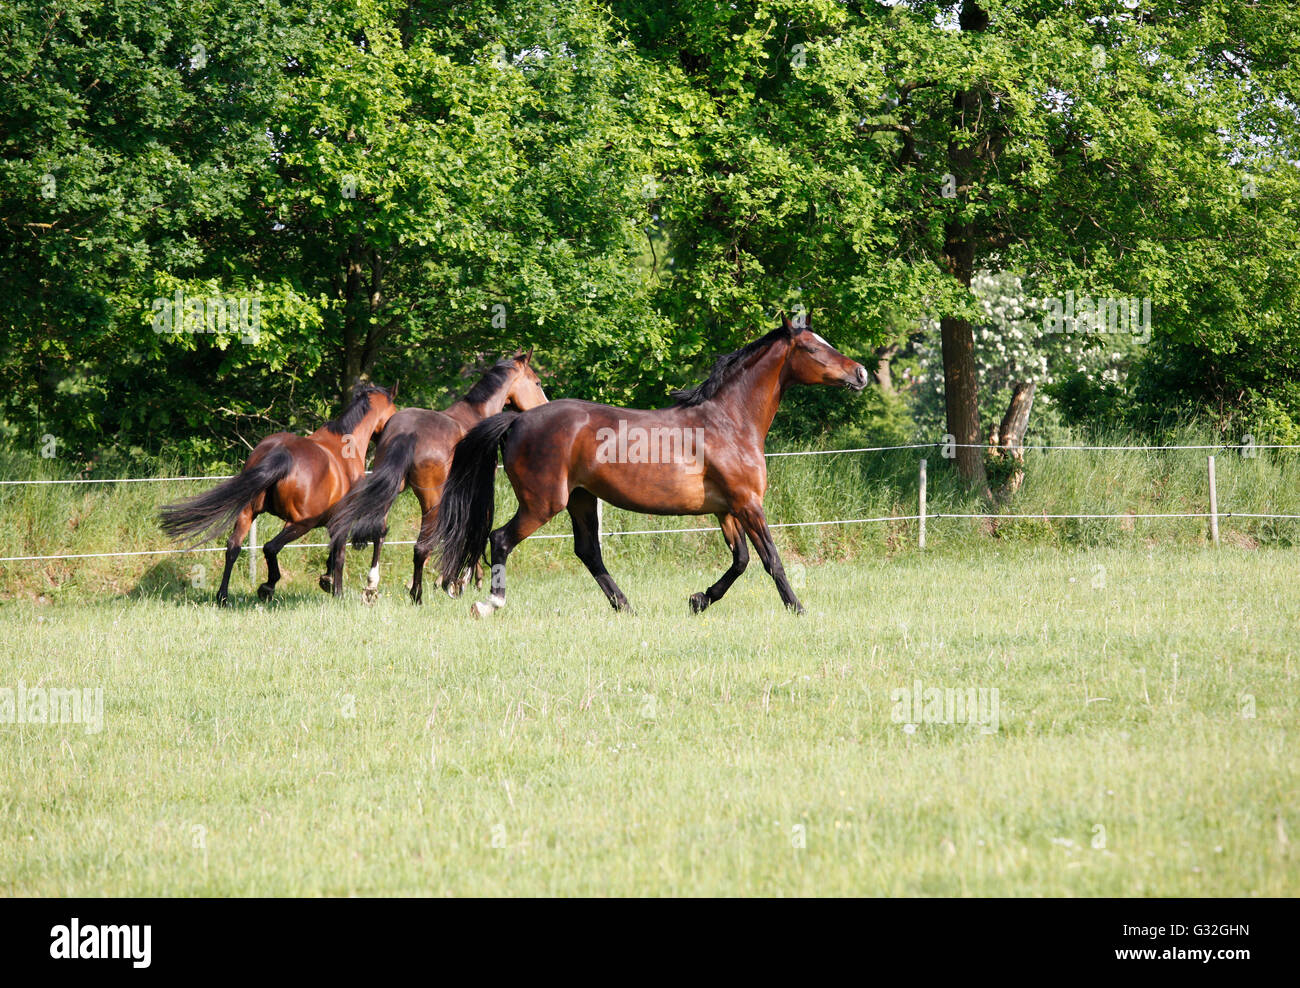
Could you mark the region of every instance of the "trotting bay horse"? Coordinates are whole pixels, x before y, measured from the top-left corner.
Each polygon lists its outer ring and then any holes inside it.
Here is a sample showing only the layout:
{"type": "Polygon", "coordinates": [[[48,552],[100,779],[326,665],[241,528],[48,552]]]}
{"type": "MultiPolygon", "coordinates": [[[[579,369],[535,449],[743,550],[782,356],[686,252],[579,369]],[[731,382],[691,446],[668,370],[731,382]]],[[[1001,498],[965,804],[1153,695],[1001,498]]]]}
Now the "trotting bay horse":
{"type": "Polygon", "coordinates": [[[444,483],[450,470],[454,448],[472,427],[510,404],[522,412],[548,401],[531,362],[532,350],[520,352],[493,365],[465,396],[443,411],[406,407],[391,418],[377,447],[371,475],[354,487],[337,507],[329,523],[331,542],[327,574],[320,579],[321,588],[336,595],[342,594],[344,560],[348,538],[358,550],[373,540],[375,547],[364,593],[368,600],[378,588],[379,556],[387,530],[387,516],[397,496],[408,486],[412,488],[422,509],[421,523],[414,550],[414,570],[410,591],[413,603],[421,603],[424,565],[433,547],[433,533],[444,483]]]}
{"type": "Polygon", "coordinates": [[[693,390],[674,393],[675,405],[661,410],[624,409],[576,400],[559,400],[524,413],[504,412],[480,422],[457,446],[434,536],[440,547],[443,586],[453,581],[491,547],[491,596],[472,606],[473,616],[484,617],[505,604],[505,563],[512,549],[566,507],[572,522],[575,551],[616,610],[628,609],[628,601],[604,567],[599,541],[597,498],[632,511],[662,515],[716,515],[732,555],[731,567],[711,587],[688,598],[691,611],[698,614],[720,599],[748,565],[747,534],[787,608],[804,613],[787,579],[762,509],[767,480],[763,445],[784,391],[792,384],[840,385],[859,392],[868,384],[868,371],[805,326],[795,327],[786,318],[780,328],[717,360],[707,379],[693,390]],[[507,524],[493,531],[493,478],[499,449],[520,507],[507,524]]]}
{"type": "Polygon", "coordinates": [[[215,598],[219,605],[227,604],[229,579],[253,519],[265,511],[286,521],[285,527],[263,547],[269,576],[257,590],[260,600],[270,600],[280,576],[277,554],[286,544],[329,521],[331,510],[365,472],[365,457],[371,437],[380,434],[395,411],[394,394],[384,388],[363,382],[358,384],[344,413],[305,438],[291,433],[277,433],[263,439],[254,449],[241,472],[205,493],[161,509],[161,529],[174,538],[195,537],[194,546],[211,539],[233,523],[227,543],[223,577],[215,598]]]}

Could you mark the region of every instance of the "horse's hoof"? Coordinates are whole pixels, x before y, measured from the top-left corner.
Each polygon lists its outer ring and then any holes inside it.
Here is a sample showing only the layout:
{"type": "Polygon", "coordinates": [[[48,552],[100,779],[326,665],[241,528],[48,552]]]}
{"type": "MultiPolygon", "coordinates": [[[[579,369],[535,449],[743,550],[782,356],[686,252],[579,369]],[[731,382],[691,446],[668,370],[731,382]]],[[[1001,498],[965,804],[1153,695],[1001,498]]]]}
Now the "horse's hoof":
{"type": "Polygon", "coordinates": [[[274,588],[270,584],[266,583],[260,585],[257,591],[258,599],[264,602],[268,602],[272,600],[274,592],[274,588]]]}
{"type": "Polygon", "coordinates": [[[333,582],[332,577],[328,574],[323,574],[320,577],[318,582],[320,589],[328,594],[333,594],[333,582]]]}
{"type": "Polygon", "coordinates": [[[226,595],[218,595],[215,599],[216,604],[218,607],[225,608],[230,606],[226,595]]]}
{"type": "Polygon", "coordinates": [[[689,599],[690,610],[694,615],[703,612],[711,603],[707,595],[701,592],[698,592],[691,595],[689,599]]]}
{"type": "Polygon", "coordinates": [[[362,590],[362,597],[365,603],[372,604],[376,602],[379,597],[379,592],[378,588],[367,587],[362,590]]]}
{"type": "Polygon", "coordinates": [[[504,606],[504,598],[489,598],[488,601],[475,602],[471,607],[471,616],[476,619],[487,617],[497,610],[504,606]]]}

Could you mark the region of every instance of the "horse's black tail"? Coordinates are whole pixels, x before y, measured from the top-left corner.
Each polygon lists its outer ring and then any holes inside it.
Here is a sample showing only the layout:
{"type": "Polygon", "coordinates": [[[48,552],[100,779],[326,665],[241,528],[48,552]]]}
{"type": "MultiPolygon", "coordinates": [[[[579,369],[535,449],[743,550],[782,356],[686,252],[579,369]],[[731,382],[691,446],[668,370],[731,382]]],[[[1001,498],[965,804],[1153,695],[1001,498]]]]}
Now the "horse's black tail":
{"type": "Polygon", "coordinates": [[[506,411],[485,419],[468,432],[455,447],[452,465],[442,493],[434,539],[439,546],[442,581],[444,588],[454,582],[484,554],[493,523],[495,474],[498,449],[520,412],[506,411]]]}
{"type": "Polygon", "coordinates": [[[163,506],[160,510],[160,526],[171,538],[195,537],[194,546],[213,538],[232,525],[242,510],[259,494],[286,476],[293,467],[293,455],[282,446],[276,448],[254,466],[245,468],[240,474],[191,499],[163,506]]]}
{"type": "Polygon", "coordinates": [[[388,530],[387,517],[393,503],[400,492],[415,455],[415,436],[409,433],[399,436],[381,450],[371,474],[354,487],[338,504],[328,526],[331,539],[350,535],[353,548],[358,549],[385,536],[388,530]]]}

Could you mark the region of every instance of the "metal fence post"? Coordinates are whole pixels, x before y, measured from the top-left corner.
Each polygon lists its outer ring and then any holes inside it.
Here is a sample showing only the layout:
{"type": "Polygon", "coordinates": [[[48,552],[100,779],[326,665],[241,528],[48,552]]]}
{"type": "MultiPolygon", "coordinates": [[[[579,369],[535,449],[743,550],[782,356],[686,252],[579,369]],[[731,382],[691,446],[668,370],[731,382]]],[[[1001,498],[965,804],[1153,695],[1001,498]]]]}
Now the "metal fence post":
{"type": "Polygon", "coordinates": [[[927,489],[927,462],[926,458],[921,458],[919,469],[919,548],[924,550],[926,543],[926,511],[927,489]]]}
{"type": "Polygon", "coordinates": [[[1217,547],[1219,543],[1219,531],[1215,463],[1215,457],[1211,454],[1208,458],[1208,473],[1210,516],[1210,524],[1212,544],[1217,547]]]}

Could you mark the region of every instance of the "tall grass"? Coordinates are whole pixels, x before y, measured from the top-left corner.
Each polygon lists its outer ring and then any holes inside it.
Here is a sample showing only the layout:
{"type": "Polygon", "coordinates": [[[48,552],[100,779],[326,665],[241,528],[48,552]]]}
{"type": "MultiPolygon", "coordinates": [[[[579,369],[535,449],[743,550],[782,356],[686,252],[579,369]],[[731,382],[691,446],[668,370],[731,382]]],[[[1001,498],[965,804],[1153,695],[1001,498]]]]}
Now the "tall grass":
{"type": "MultiPolygon", "coordinates": [[[[965,554],[990,541],[1068,547],[1204,544],[1208,536],[1207,519],[1041,519],[1042,515],[1195,513],[1208,511],[1206,451],[1029,451],[1025,452],[1025,484],[1000,513],[1040,516],[1037,520],[1005,520],[990,527],[972,519],[934,518],[928,526],[928,552],[965,554]]],[[[917,514],[918,468],[922,455],[929,461],[929,515],[982,513],[991,509],[968,491],[937,448],[854,454],[770,458],[766,511],[771,524],[899,516],[896,521],[776,529],[777,541],[788,563],[885,556],[916,549],[918,523],[901,517],[917,514]]],[[[158,506],[203,489],[201,482],[0,486],[0,556],[144,551],[171,547],[157,527],[158,506]]],[[[220,577],[220,552],[0,564],[0,598],[184,590],[191,589],[198,566],[207,589],[220,577]]],[[[1230,513],[1300,514],[1300,450],[1259,450],[1253,458],[1226,451],[1217,455],[1217,482],[1222,538],[1229,547],[1294,546],[1300,536],[1300,521],[1235,518],[1230,513]]],[[[612,572],[653,559],[694,560],[722,572],[728,556],[718,533],[618,536],[617,531],[714,526],[715,519],[637,515],[605,506],[605,556],[612,572]]],[[[512,557],[512,567],[575,565],[567,538],[532,539],[512,557]]],[[[59,461],[0,455],[0,477],[7,479],[61,479],[59,461]]],[[[288,581],[313,581],[324,565],[324,549],[287,549],[280,558],[288,581]]],[[[414,497],[403,493],[391,517],[390,540],[412,539],[418,523],[414,497]]],[[[409,580],[410,546],[393,546],[386,550],[386,580],[409,580]]],[[[1167,444],[1206,445],[1215,440],[1191,427],[1161,439],[1167,444]]],[[[498,524],[514,510],[514,496],[504,478],[498,478],[498,524]]],[[[1143,437],[1129,433],[1095,437],[1098,445],[1144,445],[1143,437]]],[[[279,521],[264,515],[259,524],[259,544],[279,530],[279,521]]],[[[564,536],[570,529],[563,513],[538,534],[564,536]]],[[[159,476],[183,474],[183,464],[158,464],[159,476]]],[[[243,557],[233,587],[246,589],[247,557],[243,557]]],[[[323,530],[301,541],[324,542],[323,530]]]]}

